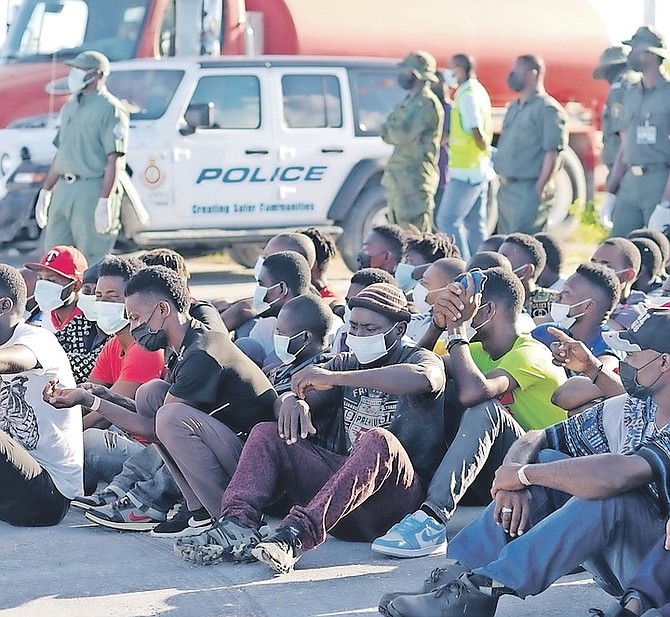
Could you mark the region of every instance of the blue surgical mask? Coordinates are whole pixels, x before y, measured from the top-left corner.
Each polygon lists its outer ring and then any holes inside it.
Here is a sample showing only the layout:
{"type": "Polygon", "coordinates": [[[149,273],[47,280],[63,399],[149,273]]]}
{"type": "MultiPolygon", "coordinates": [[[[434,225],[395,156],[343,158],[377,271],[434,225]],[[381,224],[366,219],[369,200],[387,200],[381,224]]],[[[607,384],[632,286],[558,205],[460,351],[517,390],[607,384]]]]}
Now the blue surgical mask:
{"type": "Polygon", "coordinates": [[[399,287],[406,293],[412,290],[417,284],[417,280],[413,278],[413,274],[416,268],[417,267],[407,263],[402,262],[397,265],[394,276],[399,287]]]}

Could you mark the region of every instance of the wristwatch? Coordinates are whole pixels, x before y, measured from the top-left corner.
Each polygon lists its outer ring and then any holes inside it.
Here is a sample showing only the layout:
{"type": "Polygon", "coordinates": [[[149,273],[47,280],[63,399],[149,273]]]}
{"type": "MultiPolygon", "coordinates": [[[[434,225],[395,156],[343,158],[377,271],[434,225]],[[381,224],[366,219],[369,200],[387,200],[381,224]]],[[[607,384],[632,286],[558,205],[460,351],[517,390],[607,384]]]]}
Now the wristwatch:
{"type": "Polygon", "coordinates": [[[452,333],[447,336],[447,343],[446,348],[449,352],[455,345],[460,344],[468,344],[468,340],[460,333],[452,333]]]}

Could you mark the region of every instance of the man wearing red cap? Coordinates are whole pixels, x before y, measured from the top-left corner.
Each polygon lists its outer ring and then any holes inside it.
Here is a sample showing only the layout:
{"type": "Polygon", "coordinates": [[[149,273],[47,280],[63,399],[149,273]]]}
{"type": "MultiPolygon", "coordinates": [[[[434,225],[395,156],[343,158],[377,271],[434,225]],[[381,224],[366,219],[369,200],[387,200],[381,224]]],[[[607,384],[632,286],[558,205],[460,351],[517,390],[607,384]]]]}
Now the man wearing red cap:
{"type": "Polygon", "coordinates": [[[37,198],[35,217],[38,226],[45,229],[45,245],[47,249],[57,245],[71,244],[79,248],[91,263],[97,262],[114,247],[119,230],[121,192],[118,185],[118,176],[126,149],[129,119],[120,101],[110,94],[105,84],[110,68],[109,60],[101,53],[94,51],[85,51],[65,63],[72,67],[68,79],[68,85],[73,95],[63,108],[59,127],[53,144],[59,149],[37,198]]]}
{"type": "Polygon", "coordinates": [[[77,301],[87,263],[86,259],[80,251],[71,246],[57,246],[45,253],[40,262],[25,263],[25,267],[37,272],[38,279],[35,285],[35,300],[43,314],[41,326],[55,333],[56,337],[70,359],[74,376],[77,383],[86,381],[98,355],[109,336],[100,331],[94,322],[87,320],[77,305],[77,301]]]}

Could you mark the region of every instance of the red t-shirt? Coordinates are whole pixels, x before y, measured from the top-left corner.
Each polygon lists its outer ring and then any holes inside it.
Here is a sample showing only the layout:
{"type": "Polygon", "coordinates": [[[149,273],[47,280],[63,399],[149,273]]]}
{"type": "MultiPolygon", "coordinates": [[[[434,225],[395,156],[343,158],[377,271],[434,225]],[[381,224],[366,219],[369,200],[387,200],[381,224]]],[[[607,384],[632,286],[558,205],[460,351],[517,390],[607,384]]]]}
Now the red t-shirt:
{"type": "Polygon", "coordinates": [[[163,351],[149,352],[133,342],[125,352],[118,338],[114,336],[105,344],[96,361],[90,375],[94,380],[109,384],[113,384],[119,380],[143,384],[153,379],[162,377],[165,371],[163,351]]]}

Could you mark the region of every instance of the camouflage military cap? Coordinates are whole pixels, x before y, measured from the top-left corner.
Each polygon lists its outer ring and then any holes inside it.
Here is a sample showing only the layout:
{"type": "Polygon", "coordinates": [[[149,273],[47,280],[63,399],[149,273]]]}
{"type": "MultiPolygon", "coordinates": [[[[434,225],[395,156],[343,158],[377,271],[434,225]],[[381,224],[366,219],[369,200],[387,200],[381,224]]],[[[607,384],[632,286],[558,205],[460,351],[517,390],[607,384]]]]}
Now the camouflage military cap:
{"type": "Polygon", "coordinates": [[[400,64],[402,67],[411,69],[415,77],[419,80],[437,82],[438,80],[436,75],[437,67],[437,62],[433,55],[426,51],[422,50],[419,50],[408,53],[400,64]]]}

